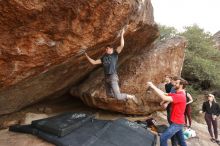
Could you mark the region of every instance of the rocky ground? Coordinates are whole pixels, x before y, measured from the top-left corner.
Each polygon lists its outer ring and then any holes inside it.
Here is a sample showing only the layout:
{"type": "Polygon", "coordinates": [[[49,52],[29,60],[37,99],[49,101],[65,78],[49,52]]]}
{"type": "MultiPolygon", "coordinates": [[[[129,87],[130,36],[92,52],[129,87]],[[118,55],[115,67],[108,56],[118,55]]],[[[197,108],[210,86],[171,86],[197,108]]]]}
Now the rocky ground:
{"type": "MultiPolygon", "coordinates": [[[[91,112],[96,114],[96,118],[112,120],[120,117],[124,117],[129,119],[133,121],[138,120],[142,120],[146,119],[150,117],[154,117],[159,124],[166,124],[166,115],[162,112],[147,116],[132,116],[115,113],[97,109],[93,109],[86,106],[79,100],[74,99],[67,97],[62,97],[64,98],[51,101],[45,101],[39,104],[34,105],[16,113],[6,116],[1,116],[0,121],[1,128],[5,128],[11,124],[19,123],[24,124],[28,124],[33,120],[43,118],[67,111],[78,111],[91,112]]],[[[8,129],[2,129],[0,132],[1,137],[0,138],[0,145],[3,146],[52,146],[52,145],[34,136],[28,134],[24,134],[9,132],[8,129]]],[[[209,139],[208,130],[207,132],[206,125],[193,121],[192,127],[196,132],[198,136],[197,138],[193,138],[188,140],[187,141],[188,146],[217,146],[217,144],[212,143],[209,139]]],[[[158,141],[157,145],[159,146],[159,141],[158,141]]],[[[159,136],[158,139],[159,140],[159,136]]]]}
{"type": "MultiPolygon", "coordinates": [[[[207,126],[205,124],[196,122],[197,121],[193,120],[192,125],[192,129],[196,131],[197,137],[189,139],[185,142],[187,142],[187,146],[218,146],[217,144],[210,141],[209,132],[208,134],[207,126]]],[[[159,113],[156,118],[160,123],[164,123],[165,125],[166,121],[166,115],[163,113],[159,113]]],[[[158,142],[158,146],[159,146],[159,140],[158,142]]],[[[171,145],[171,143],[168,144],[171,145]]]]}

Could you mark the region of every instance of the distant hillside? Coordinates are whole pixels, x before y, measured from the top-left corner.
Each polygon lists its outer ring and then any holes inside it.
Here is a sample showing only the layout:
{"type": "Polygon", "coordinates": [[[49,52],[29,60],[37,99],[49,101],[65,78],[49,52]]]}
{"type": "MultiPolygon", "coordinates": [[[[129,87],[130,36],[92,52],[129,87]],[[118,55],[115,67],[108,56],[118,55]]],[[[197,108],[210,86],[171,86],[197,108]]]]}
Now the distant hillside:
{"type": "Polygon", "coordinates": [[[213,35],[213,38],[217,48],[220,50],[220,31],[219,31],[213,35]]]}

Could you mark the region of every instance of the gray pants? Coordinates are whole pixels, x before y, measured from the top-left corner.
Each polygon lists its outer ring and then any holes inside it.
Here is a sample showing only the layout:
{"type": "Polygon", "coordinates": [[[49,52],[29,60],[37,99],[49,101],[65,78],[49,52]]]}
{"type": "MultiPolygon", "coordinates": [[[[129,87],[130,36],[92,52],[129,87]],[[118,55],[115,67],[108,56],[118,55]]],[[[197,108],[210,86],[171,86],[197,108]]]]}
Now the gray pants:
{"type": "Polygon", "coordinates": [[[114,74],[110,75],[105,75],[105,81],[106,95],[112,97],[117,98],[119,100],[125,100],[127,98],[127,94],[123,93],[120,92],[119,83],[118,85],[119,80],[117,74],[114,74]]]}

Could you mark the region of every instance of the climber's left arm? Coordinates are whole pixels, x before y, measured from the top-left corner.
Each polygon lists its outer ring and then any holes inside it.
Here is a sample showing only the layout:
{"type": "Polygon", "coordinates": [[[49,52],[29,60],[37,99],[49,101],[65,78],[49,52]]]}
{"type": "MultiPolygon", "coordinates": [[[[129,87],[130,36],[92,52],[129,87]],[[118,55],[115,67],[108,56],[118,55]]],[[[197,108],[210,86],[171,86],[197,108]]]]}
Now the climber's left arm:
{"type": "Polygon", "coordinates": [[[121,53],[121,52],[124,47],[124,31],[125,33],[124,29],[124,27],[121,33],[121,41],[120,46],[118,46],[116,50],[118,54],[121,53]]]}

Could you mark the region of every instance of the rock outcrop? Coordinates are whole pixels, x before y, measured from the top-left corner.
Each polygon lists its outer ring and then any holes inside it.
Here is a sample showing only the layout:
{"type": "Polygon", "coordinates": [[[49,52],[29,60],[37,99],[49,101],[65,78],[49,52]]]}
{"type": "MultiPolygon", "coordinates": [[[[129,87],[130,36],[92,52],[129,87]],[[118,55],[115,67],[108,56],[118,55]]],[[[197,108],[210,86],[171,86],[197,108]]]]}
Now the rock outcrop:
{"type": "Polygon", "coordinates": [[[76,88],[74,87],[71,93],[75,96],[79,96],[84,102],[86,104],[90,106],[120,112],[127,114],[148,114],[161,109],[158,103],[161,101],[154,93],[150,91],[146,91],[146,82],[151,81],[159,85],[162,81],[166,75],[170,75],[171,74],[180,76],[184,59],[184,49],[186,45],[186,40],[180,36],[175,38],[169,39],[162,42],[158,42],[154,45],[149,47],[151,50],[145,49],[140,50],[142,51],[137,52],[135,56],[128,60],[120,66],[119,73],[120,82],[121,86],[121,91],[124,92],[134,94],[138,100],[138,104],[131,100],[124,101],[120,101],[114,98],[110,98],[105,96],[104,77],[103,72],[101,69],[94,72],[90,75],[88,79],[84,81],[84,83],[76,88]]]}
{"type": "Polygon", "coordinates": [[[0,3],[0,69],[0,115],[9,113],[20,110],[22,108],[40,101],[46,98],[56,98],[68,92],[72,87],[79,90],[76,95],[80,97],[85,103],[91,106],[131,114],[146,114],[159,109],[157,105],[157,101],[153,98],[151,103],[149,96],[145,95],[145,85],[146,81],[150,80],[156,83],[160,82],[165,74],[180,74],[183,61],[184,53],[185,41],[179,38],[165,42],[163,48],[159,45],[153,46],[152,44],[159,35],[158,29],[154,22],[153,12],[153,8],[150,0],[105,0],[101,1],[93,0],[88,1],[80,0],[63,0],[55,1],[51,0],[37,1],[15,0],[1,0],[0,3]],[[124,102],[117,101],[109,98],[105,98],[102,72],[99,67],[95,67],[89,64],[82,52],[86,50],[89,55],[95,59],[100,57],[104,52],[104,46],[111,44],[116,47],[119,43],[119,35],[121,31],[127,25],[125,36],[125,46],[123,51],[120,55],[120,64],[119,74],[121,82],[122,91],[134,94],[138,97],[139,102],[136,106],[132,101],[124,102]],[[93,98],[93,91],[97,92],[98,98],[93,98]]]}
{"type": "Polygon", "coordinates": [[[213,39],[215,43],[215,46],[218,47],[216,48],[220,50],[220,31],[216,32],[213,36],[213,39]]]}
{"type": "Polygon", "coordinates": [[[103,53],[103,46],[110,43],[114,45],[118,45],[119,34],[123,27],[129,24],[128,28],[125,34],[126,45],[121,58],[131,58],[133,52],[138,52],[145,47],[150,45],[158,35],[158,31],[157,27],[154,23],[153,10],[150,0],[104,0],[100,1],[94,0],[87,1],[81,0],[61,0],[57,1],[51,0],[37,1],[15,0],[1,0],[0,3],[0,64],[0,115],[10,113],[18,110],[26,106],[37,102],[47,97],[58,97],[62,94],[68,91],[69,87],[76,85],[95,68],[89,64],[85,57],[81,53],[81,49],[86,49],[88,54],[94,58],[100,57],[103,53]]]}

